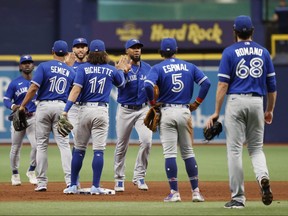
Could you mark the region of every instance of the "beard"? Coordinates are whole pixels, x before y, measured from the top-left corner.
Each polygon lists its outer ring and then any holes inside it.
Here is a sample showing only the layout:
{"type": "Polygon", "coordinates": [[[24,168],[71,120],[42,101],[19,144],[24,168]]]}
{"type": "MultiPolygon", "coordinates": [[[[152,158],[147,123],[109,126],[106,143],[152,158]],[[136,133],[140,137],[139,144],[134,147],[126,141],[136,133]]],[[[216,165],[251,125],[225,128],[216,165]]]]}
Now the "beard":
{"type": "Polygon", "coordinates": [[[134,56],[135,55],[130,55],[130,57],[135,63],[140,61],[141,59],[140,55],[134,56]]]}
{"type": "Polygon", "coordinates": [[[28,69],[24,69],[23,71],[22,69],[22,72],[28,75],[28,74],[32,73],[33,70],[28,69]]]}

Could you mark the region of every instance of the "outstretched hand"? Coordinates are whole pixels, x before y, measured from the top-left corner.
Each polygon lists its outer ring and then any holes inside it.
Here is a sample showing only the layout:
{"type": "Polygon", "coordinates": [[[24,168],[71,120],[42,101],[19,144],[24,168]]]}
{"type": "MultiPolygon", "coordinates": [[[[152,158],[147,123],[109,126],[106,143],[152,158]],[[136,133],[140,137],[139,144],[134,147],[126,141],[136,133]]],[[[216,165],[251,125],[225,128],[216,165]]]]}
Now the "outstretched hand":
{"type": "Polygon", "coordinates": [[[129,60],[127,56],[128,55],[121,55],[121,56],[118,62],[116,62],[115,66],[118,70],[122,70],[126,73],[130,70],[132,66],[131,62],[133,61],[131,60],[129,60]]]}

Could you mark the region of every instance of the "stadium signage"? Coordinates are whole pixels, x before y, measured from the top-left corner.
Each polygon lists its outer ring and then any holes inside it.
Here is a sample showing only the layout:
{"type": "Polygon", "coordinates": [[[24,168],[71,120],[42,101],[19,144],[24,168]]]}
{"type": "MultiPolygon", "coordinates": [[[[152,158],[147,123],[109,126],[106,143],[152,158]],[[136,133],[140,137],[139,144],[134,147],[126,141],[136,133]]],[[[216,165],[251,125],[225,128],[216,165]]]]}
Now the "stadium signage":
{"type": "Polygon", "coordinates": [[[232,25],[234,24],[230,21],[205,21],[193,22],[181,21],[169,22],[165,21],[161,22],[101,22],[95,21],[93,24],[93,29],[92,38],[99,38],[105,40],[106,48],[111,49],[123,49],[123,44],[128,40],[132,38],[139,39],[147,49],[158,49],[160,40],[165,37],[173,37],[177,39],[179,48],[184,49],[191,49],[195,48],[200,49],[217,49],[221,50],[232,43],[233,43],[233,37],[231,37],[232,25]]]}

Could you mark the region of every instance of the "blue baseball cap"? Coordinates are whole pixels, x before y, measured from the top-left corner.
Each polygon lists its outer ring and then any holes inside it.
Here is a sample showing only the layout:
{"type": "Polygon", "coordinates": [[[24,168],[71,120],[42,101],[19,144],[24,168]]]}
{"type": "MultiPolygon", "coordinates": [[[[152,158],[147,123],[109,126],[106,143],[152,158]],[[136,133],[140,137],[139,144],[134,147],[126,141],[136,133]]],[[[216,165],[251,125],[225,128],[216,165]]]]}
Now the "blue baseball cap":
{"type": "Polygon", "coordinates": [[[22,55],[20,58],[20,64],[22,64],[24,62],[34,62],[32,58],[32,56],[28,55],[22,55]]]}
{"type": "Polygon", "coordinates": [[[127,49],[135,45],[140,45],[140,47],[143,47],[143,45],[139,40],[135,39],[131,39],[127,41],[125,45],[126,50],[127,49]]]}
{"type": "Polygon", "coordinates": [[[88,46],[87,40],[84,38],[77,38],[75,39],[74,39],[73,43],[73,47],[76,45],[80,44],[84,44],[84,45],[88,46]]]}
{"type": "Polygon", "coordinates": [[[101,40],[95,40],[91,41],[89,48],[90,51],[92,52],[96,52],[105,51],[105,45],[103,41],[101,40]]]}
{"type": "Polygon", "coordinates": [[[237,17],[236,18],[234,21],[234,26],[233,24],[234,30],[235,30],[239,32],[243,32],[250,31],[253,29],[254,29],[251,19],[249,16],[242,15],[237,17]]]}
{"type": "Polygon", "coordinates": [[[164,38],[163,40],[162,38],[160,50],[163,51],[176,51],[177,49],[177,43],[175,39],[173,38],[164,38]]]}
{"type": "Polygon", "coordinates": [[[56,53],[61,53],[65,54],[68,53],[68,46],[67,42],[66,42],[62,40],[57,40],[59,41],[55,41],[53,47],[52,46],[52,51],[54,51],[56,53]]]}

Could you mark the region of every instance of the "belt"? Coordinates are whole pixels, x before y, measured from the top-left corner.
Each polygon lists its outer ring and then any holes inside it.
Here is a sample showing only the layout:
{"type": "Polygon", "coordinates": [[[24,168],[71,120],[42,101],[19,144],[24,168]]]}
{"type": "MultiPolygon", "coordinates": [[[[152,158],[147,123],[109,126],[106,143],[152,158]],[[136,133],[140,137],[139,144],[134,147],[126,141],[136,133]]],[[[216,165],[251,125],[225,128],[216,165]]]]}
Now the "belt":
{"type": "Polygon", "coordinates": [[[55,102],[59,102],[64,103],[64,101],[60,100],[44,100],[39,102],[50,102],[54,103],[55,102]]]}
{"type": "Polygon", "coordinates": [[[262,95],[260,95],[257,93],[251,93],[243,94],[241,93],[237,95],[247,96],[254,97],[262,97],[262,95]]]}
{"type": "Polygon", "coordinates": [[[100,106],[104,107],[108,107],[107,103],[101,102],[79,102],[79,105],[84,106],[96,106],[96,107],[100,106]]]}
{"type": "Polygon", "coordinates": [[[127,105],[121,104],[122,107],[134,110],[139,110],[145,107],[146,105],[147,107],[147,103],[144,103],[140,105],[127,105]]]}
{"type": "Polygon", "coordinates": [[[185,108],[189,108],[189,105],[187,104],[162,104],[161,107],[172,107],[185,108]]]}

